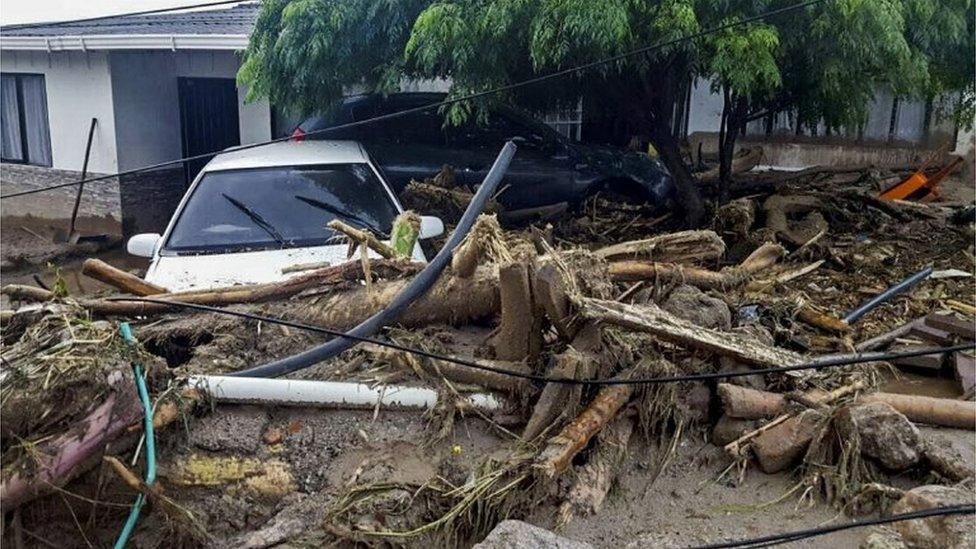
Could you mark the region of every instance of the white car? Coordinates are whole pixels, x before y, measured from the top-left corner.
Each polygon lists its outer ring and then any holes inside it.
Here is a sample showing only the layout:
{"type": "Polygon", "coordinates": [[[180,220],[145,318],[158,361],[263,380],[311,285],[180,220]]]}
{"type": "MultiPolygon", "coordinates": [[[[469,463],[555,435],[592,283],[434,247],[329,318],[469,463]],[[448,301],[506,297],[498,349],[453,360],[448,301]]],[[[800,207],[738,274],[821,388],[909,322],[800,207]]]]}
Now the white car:
{"type": "MultiPolygon", "coordinates": [[[[217,155],[199,173],[178,206],[164,233],[137,234],[127,241],[128,253],[152,259],[144,279],[174,291],[279,281],[302,273],[282,273],[283,269],[300,264],[326,262],[332,264],[347,261],[347,244],[325,225],[334,218],[388,238],[394,219],[403,209],[380,172],[359,143],[346,141],[287,141],[239,151],[231,150],[217,155]]],[[[441,234],[444,228],[440,218],[423,216],[419,238],[429,238],[441,234]]],[[[418,243],[412,256],[416,261],[426,260],[418,243]]]]}

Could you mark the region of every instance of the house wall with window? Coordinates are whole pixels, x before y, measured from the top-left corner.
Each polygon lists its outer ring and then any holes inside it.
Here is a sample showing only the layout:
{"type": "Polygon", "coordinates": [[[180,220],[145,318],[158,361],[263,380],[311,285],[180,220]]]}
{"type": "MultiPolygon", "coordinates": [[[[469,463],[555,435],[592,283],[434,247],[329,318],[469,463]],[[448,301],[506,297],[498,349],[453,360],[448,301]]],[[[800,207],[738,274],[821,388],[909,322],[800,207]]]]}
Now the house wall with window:
{"type": "MultiPolygon", "coordinates": [[[[85,148],[91,118],[96,117],[99,121],[94,134],[89,165],[89,172],[113,173],[118,169],[113,108],[112,82],[107,54],[100,52],[62,52],[55,54],[33,51],[3,51],[0,55],[0,74],[6,82],[14,75],[38,75],[42,77],[47,116],[45,121],[50,152],[49,158],[39,154],[32,159],[29,151],[26,159],[8,158],[5,150],[4,161],[20,161],[67,170],[80,171],[84,162],[85,148]]],[[[41,141],[44,131],[29,132],[35,143],[27,142],[28,147],[37,149],[45,145],[41,141]]],[[[10,119],[11,109],[7,107],[3,118],[4,132],[10,134],[8,125],[15,122],[10,119]]]]}

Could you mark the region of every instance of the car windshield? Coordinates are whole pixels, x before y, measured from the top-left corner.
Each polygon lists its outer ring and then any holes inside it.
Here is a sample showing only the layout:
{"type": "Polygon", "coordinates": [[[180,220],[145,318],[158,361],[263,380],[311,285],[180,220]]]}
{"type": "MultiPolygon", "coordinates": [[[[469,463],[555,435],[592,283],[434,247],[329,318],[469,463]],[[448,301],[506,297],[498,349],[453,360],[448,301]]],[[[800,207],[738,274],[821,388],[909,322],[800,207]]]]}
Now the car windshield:
{"type": "Polygon", "coordinates": [[[328,244],[336,234],[325,225],[334,219],[384,235],[388,234],[398,212],[392,200],[375,174],[366,163],[356,163],[217,171],[205,173],[178,218],[164,248],[171,251],[210,251],[214,250],[280,248],[328,244]]]}

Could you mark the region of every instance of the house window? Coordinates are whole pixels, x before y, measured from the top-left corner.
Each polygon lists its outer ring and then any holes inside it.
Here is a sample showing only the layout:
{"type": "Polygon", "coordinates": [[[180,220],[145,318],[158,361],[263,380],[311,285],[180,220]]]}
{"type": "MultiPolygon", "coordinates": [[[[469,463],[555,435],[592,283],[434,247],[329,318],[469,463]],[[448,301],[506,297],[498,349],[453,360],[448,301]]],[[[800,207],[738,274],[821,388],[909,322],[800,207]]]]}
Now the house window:
{"type": "Polygon", "coordinates": [[[23,163],[45,166],[51,166],[51,148],[44,75],[35,74],[22,74],[2,73],[0,77],[0,137],[3,141],[0,145],[0,157],[3,161],[23,163]]]}
{"type": "Polygon", "coordinates": [[[582,119],[582,97],[575,107],[566,108],[543,113],[543,121],[548,125],[568,139],[575,141],[580,141],[581,137],[582,119]]]}

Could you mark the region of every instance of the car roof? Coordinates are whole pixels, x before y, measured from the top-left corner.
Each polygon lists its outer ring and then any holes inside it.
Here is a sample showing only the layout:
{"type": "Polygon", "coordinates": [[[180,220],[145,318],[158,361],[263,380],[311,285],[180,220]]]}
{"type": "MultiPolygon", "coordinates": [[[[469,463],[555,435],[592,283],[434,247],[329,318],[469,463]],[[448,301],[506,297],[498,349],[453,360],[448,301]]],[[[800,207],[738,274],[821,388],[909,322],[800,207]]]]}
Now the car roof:
{"type": "Polygon", "coordinates": [[[214,171],[282,166],[361,163],[369,162],[366,153],[359,143],[354,141],[322,140],[293,141],[289,140],[242,150],[230,149],[215,156],[205,167],[203,171],[214,171]]]}

